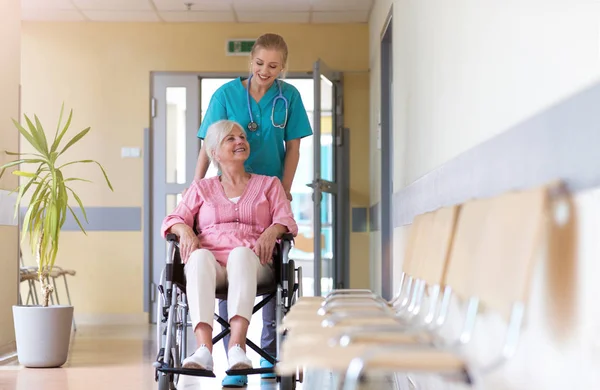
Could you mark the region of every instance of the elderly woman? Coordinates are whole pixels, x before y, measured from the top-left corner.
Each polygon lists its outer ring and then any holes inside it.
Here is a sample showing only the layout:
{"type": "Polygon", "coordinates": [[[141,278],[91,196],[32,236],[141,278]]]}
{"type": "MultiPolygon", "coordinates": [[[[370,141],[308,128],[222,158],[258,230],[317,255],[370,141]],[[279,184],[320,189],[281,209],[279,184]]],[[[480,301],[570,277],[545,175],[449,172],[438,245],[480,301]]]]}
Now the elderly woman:
{"type": "Polygon", "coordinates": [[[210,125],[205,138],[205,147],[209,156],[220,172],[219,176],[194,181],[174,211],[163,220],[162,235],[173,233],[178,236],[182,259],[185,264],[189,310],[198,346],[194,354],[183,361],[183,367],[212,370],[212,328],[216,287],[228,283],[228,309],[231,332],[228,356],[229,369],[251,368],[252,364],[245,353],[246,337],[258,285],[275,279],[271,261],[276,240],[286,233],[297,234],[297,226],[293,218],[290,203],[278,178],[247,173],[243,165],[249,155],[249,145],[244,131],[240,125],[230,120],[222,120],[210,125]],[[194,221],[199,231],[198,235],[193,231],[194,221]]]}

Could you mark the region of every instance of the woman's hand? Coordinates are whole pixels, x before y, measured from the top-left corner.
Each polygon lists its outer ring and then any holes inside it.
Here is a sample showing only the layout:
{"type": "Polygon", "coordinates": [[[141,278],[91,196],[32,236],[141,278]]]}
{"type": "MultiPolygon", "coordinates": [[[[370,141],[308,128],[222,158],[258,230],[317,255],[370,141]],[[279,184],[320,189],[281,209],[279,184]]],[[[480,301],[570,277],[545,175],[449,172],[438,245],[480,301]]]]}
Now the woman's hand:
{"type": "Polygon", "coordinates": [[[259,258],[261,265],[266,265],[272,261],[274,247],[277,239],[280,233],[272,226],[263,232],[257,241],[253,250],[254,252],[259,258]]]}
{"type": "Polygon", "coordinates": [[[171,231],[177,235],[179,239],[179,248],[182,261],[186,265],[189,257],[194,250],[202,248],[199,239],[190,227],[184,224],[177,224],[172,227],[171,231]]]}

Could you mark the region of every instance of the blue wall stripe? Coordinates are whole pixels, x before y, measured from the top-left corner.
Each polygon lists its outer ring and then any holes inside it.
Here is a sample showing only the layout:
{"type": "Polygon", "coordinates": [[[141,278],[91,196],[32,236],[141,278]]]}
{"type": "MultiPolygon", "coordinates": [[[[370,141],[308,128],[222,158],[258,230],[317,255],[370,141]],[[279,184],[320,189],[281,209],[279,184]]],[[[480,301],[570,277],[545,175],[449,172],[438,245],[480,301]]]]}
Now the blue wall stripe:
{"type": "Polygon", "coordinates": [[[17,194],[8,190],[0,190],[0,225],[13,226],[17,226],[17,220],[14,215],[14,209],[16,202],[17,194]]]}
{"type": "MultiPolygon", "coordinates": [[[[141,207],[86,207],[85,210],[89,224],[85,222],[81,209],[77,207],[72,208],[86,231],[141,231],[142,221],[142,211],[141,207]]],[[[63,231],[80,231],[79,227],[69,211],[67,218],[63,227],[63,231]]],[[[21,208],[21,220],[26,212],[26,208],[21,208]]]]}

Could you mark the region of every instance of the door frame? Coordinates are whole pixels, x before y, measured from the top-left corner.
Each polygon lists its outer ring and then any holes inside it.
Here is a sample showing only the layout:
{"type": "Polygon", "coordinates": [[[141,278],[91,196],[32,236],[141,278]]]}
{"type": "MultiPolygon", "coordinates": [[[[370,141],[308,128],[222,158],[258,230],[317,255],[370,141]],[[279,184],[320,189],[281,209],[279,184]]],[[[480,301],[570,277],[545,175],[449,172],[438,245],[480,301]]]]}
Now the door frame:
{"type": "Polygon", "coordinates": [[[381,80],[380,128],[381,146],[381,200],[379,214],[380,218],[381,240],[381,296],[386,299],[391,299],[393,294],[393,233],[393,177],[394,173],[393,124],[393,34],[392,8],[382,30],[380,46],[381,50],[380,74],[381,80]]]}

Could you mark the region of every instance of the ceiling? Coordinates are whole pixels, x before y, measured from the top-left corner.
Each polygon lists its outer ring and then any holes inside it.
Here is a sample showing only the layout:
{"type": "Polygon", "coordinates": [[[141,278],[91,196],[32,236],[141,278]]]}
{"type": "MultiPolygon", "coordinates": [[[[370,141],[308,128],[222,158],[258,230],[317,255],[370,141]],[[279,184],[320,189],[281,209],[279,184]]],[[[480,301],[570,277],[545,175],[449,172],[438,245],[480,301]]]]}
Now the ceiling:
{"type": "Polygon", "coordinates": [[[367,23],[374,0],[21,0],[22,8],[22,19],[29,21],[130,22],[228,22],[251,23],[367,23]]]}

